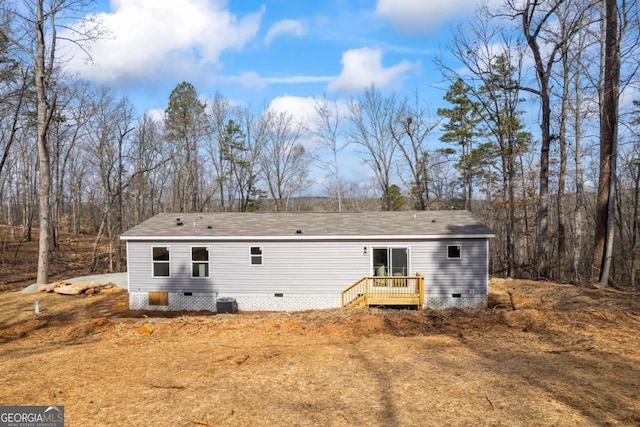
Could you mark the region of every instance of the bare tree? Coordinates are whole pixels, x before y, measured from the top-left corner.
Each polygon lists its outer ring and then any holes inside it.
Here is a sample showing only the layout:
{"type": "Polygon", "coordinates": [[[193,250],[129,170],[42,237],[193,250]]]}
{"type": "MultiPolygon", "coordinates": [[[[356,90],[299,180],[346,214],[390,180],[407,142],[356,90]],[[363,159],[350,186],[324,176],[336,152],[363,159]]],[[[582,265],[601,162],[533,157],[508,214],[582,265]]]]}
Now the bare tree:
{"type": "MultiPolygon", "coordinates": [[[[124,164],[123,155],[127,136],[132,131],[133,115],[132,107],[126,98],[116,101],[111,92],[103,88],[96,100],[95,113],[89,124],[87,149],[92,155],[94,167],[98,174],[98,185],[101,190],[101,196],[99,202],[100,220],[94,244],[91,267],[93,272],[97,267],[98,246],[102,238],[106,233],[111,247],[120,230],[122,219],[122,203],[124,164]]],[[[113,271],[114,267],[111,249],[109,255],[109,270],[113,271]]]]}
{"type": "Polygon", "coordinates": [[[575,201],[573,209],[573,230],[572,237],[573,245],[571,269],[571,278],[577,282],[581,282],[581,274],[580,261],[582,256],[583,240],[583,211],[584,183],[582,161],[582,114],[580,105],[581,93],[578,83],[581,78],[581,74],[578,70],[574,76],[574,81],[573,85],[574,91],[573,123],[574,137],[574,154],[573,159],[575,167],[575,201]]]}
{"type": "Polygon", "coordinates": [[[94,112],[93,98],[95,94],[94,87],[84,80],[70,79],[63,83],[59,83],[58,96],[58,110],[55,117],[50,126],[49,134],[51,151],[52,187],[51,222],[52,242],[56,251],[56,256],[60,256],[58,240],[62,225],[63,206],[66,196],[73,191],[67,186],[71,180],[69,165],[72,160],[72,156],[78,152],[77,147],[81,145],[85,135],[87,122],[94,112]]]}
{"type": "MultiPolygon", "coordinates": [[[[52,0],[48,2],[41,0],[24,1],[21,6],[8,2],[3,2],[0,6],[0,11],[7,25],[0,27],[1,35],[23,53],[22,58],[28,66],[33,67],[36,93],[36,137],[39,162],[39,217],[40,229],[38,261],[37,283],[44,284],[48,282],[49,268],[50,224],[50,192],[51,186],[50,147],[46,137],[56,109],[57,99],[54,80],[57,63],[56,56],[56,44],[58,40],[58,29],[63,22],[87,11],[90,2],[83,0],[52,0]]],[[[73,28],[74,37],[71,41],[83,47],[85,43],[99,36],[99,27],[95,22],[81,20],[73,28]]]]}
{"type": "Polygon", "coordinates": [[[315,110],[317,117],[313,133],[314,139],[324,148],[330,152],[331,161],[318,161],[321,169],[325,170],[332,179],[335,186],[335,192],[338,204],[338,211],[343,211],[343,183],[340,171],[339,155],[348,145],[349,141],[342,138],[341,131],[341,126],[343,118],[336,101],[331,102],[324,96],[315,100],[315,110]]]}
{"type": "MultiPolygon", "coordinates": [[[[576,99],[581,97],[580,77],[581,73],[581,51],[585,49],[583,31],[589,25],[590,16],[584,14],[585,2],[571,1],[566,1],[556,8],[554,15],[556,23],[545,30],[549,35],[566,42],[560,43],[559,52],[561,69],[553,71],[550,77],[556,81],[550,84],[555,87],[559,87],[561,91],[553,94],[559,101],[560,105],[556,119],[558,124],[557,140],[559,151],[559,161],[557,195],[556,199],[557,229],[557,241],[555,263],[556,277],[561,281],[565,281],[568,276],[576,276],[570,271],[574,269],[575,263],[571,262],[571,268],[567,264],[567,258],[569,250],[567,243],[567,220],[566,205],[568,201],[566,195],[568,160],[569,130],[572,114],[575,114],[573,123],[578,133],[580,131],[580,121],[582,106],[576,101],[573,113],[571,104],[574,91],[571,86],[576,83],[576,99]]],[[[577,157],[576,162],[576,182],[581,182],[575,188],[581,193],[576,195],[576,199],[582,199],[581,159],[577,157]]],[[[577,235],[573,242],[579,254],[581,247],[581,236],[577,235]]],[[[579,137],[577,133],[574,140],[578,156],[581,150],[579,137]]],[[[585,8],[590,9],[591,4],[587,4],[585,8]]],[[[578,229],[581,225],[574,224],[578,229]]],[[[574,209],[574,213],[581,213],[574,209]]]]}
{"type": "Polygon", "coordinates": [[[33,156],[33,140],[35,137],[35,129],[31,126],[24,125],[21,130],[13,161],[14,174],[18,177],[15,183],[16,191],[15,193],[21,218],[21,223],[24,227],[23,234],[23,240],[32,241],[32,230],[34,223],[37,219],[38,197],[38,158],[33,156]]]}
{"type": "Polygon", "coordinates": [[[431,133],[439,124],[439,120],[431,120],[428,110],[421,102],[419,93],[416,87],[413,93],[412,100],[405,99],[396,107],[394,121],[388,124],[389,131],[402,156],[404,165],[409,171],[409,181],[410,194],[414,201],[414,208],[426,211],[428,203],[428,194],[427,185],[428,181],[427,172],[428,153],[427,140],[431,133]]]}
{"type": "Polygon", "coordinates": [[[221,94],[217,91],[213,98],[206,105],[206,115],[209,122],[209,131],[207,135],[206,150],[216,175],[216,185],[222,211],[232,210],[233,201],[233,183],[231,179],[231,175],[229,158],[225,156],[225,147],[228,136],[225,131],[231,116],[231,103],[221,94]]]}
{"type": "Polygon", "coordinates": [[[144,220],[160,212],[162,196],[168,174],[161,170],[161,166],[166,164],[169,160],[168,149],[162,136],[161,123],[154,118],[147,112],[137,123],[131,143],[129,155],[136,171],[146,171],[135,176],[131,185],[134,199],[134,214],[132,223],[125,224],[125,228],[138,224],[144,220]]]}
{"type": "Polygon", "coordinates": [[[294,121],[293,115],[283,112],[276,113],[267,110],[262,118],[266,121],[265,143],[261,150],[260,163],[262,177],[267,186],[276,211],[286,211],[291,197],[296,193],[307,186],[307,177],[310,160],[305,148],[299,141],[301,133],[301,126],[294,121]]]}
{"type": "Polygon", "coordinates": [[[238,126],[242,133],[240,140],[232,147],[230,154],[233,161],[232,174],[234,178],[235,186],[234,190],[239,203],[238,210],[243,212],[257,208],[256,204],[261,196],[258,186],[259,174],[259,161],[266,139],[268,122],[259,118],[248,109],[243,109],[238,111],[239,121],[238,126]]]}
{"type": "Polygon", "coordinates": [[[375,175],[381,190],[384,203],[383,209],[388,209],[392,206],[391,196],[392,174],[394,155],[397,145],[392,136],[391,127],[397,127],[396,134],[400,133],[400,125],[396,120],[396,100],[394,96],[384,97],[377,88],[373,85],[364,90],[363,95],[357,100],[351,99],[349,103],[350,119],[353,129],[349,137],[349,141],[363,148],[360,154],[363,162],[369,166],[375,175]]]}
{"type": "Polygon", "coordinates": [[[456,209],[455,202],[458,198],[458,176],[457,172],[452,166],[452,162],[447,153],[441,150],[437,150],[428,153],[425,164],[427,170],[426,181],[426,195],[429,202],[428,208],[431,209],[441,210],[456,209]]]}
{"type": "Polygon", "coordinates": [[[541,117],[540,174],[538,215],[537,256],[536,254],[538,276],[542,278],[548,278],[550,274],[548,255],[549,173],[549,153],[553,136],[551,132],[551,89],[550,82],[553,67],[557,60],[558,55],[565,51],[572,38],[585,26],[584,14],[589,8],[566,9],[578,13],[574,15],[563,15],[561,34],[554,31],[559,8],[569,0],[556,0],[550,1],[528,0],[523,2],[515,0],[506,0],[509,18],[520,19],[522,33],[533,57],[538,86],[537,88],[522,86],[521,88],[539,96],[541,117]]]}
{"type": "MultiPolygon", "coordinates": [[[[17,134],[22,123],[21,117],[25,112],[23,108],[25,97],[27,95],[28,85],[33,76],[28,70],[22,70],[18,84],[8,84],[5,80],[6,88],[2,95],[2,99],[1,126],[0,132],[2,144],[2,155],[0,158],[0,174],[1,174],[9,156],[10,150],[17,137],[17,134]]],[[[13,76],[7,76],[6,73],[1,73],[3,78],[13,79],[13,76]]]]}

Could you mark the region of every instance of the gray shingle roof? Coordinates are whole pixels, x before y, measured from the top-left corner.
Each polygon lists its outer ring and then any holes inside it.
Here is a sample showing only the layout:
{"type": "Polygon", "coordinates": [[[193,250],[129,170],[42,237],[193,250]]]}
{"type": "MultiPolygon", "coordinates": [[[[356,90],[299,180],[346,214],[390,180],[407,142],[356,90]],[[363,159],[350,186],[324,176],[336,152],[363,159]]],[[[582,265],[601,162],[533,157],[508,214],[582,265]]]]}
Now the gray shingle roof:
{"type": "Polygon", "coordinates": [[[384,236],[394,236],[431,237],[440,236],[473,237],[493,237],[493,231],[466,211],[410,211],[388,212],[379,212],[319,213],[291,213],[165,213],[156,215],[122,234],[122,240],[131,240],[156,237],[185,239],[191,237],[200,239],[209,237],[213,239],[253,237],[276,238],[338,238],[384,236]],[[178,218],[183,225],[177,225],[178,218]]]}

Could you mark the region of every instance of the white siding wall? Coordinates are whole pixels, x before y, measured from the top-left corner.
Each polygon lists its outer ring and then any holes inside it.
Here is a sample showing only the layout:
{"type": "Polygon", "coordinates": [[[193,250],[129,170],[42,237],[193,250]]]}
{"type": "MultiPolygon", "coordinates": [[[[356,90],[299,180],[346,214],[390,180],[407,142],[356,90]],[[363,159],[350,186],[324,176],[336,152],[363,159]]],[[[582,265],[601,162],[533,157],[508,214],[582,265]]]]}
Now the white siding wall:
{"type": "MultiPolygon", "coordinates": [[[[486,302],[487,288],[487,241],[483,239],[468,240],[428,241],[360,241],[348,242],[344,241],[194,242],[128,241],[128,257],[129,291],[138,295],[151,291],[163,291],[171,293],[192,292],[210,292],[223,296],[236,296],[240,305],[244,297],[264,295],[272,298],[277,294],[283,294],[278,301],[284,301],[289,297],[304,299],[307,294],[310,300],[324,294],[338,305],[341,291],[361,278],[372,274],[371,257],[373,247],[393,246],[410,248],[410,276],[419,272],[425,276],[427,306],[430,297],[440,302],[458,293],[463,298],[483,298],[486,302]],[[190,250],[191,246],[209,246],[210,260],[210,278],[191,278],[190,250]],[[169,246],[171,257],[171,278],[152,278],[151,250],[152,246],[169,246]],[[263,250],[263,265],[250,265],[250,250],[251,246],[261,246],[263,250]],[[458,244],[462,246],[462,255],[460,259],[447,259],[447,245],[458,244]],[[363,254],[363,246],[368,247],[367,254],[363,254]]],[[[314,308],[310,306],[300,306],[295,309],[314,308]]],[[[461,305],[459,299],[451,305],[461,305]]],[[[254,309],[260,305],[252,304],[254,309]]]]}
{"type": "Polygon", "coordinates": [[[462,240],[434,241],[423,244],[413,244],[412,249],[412,262],[413,270],[419,272],[425,276],[425,293],[427,297],[449,297],[453,294],[487,296],[488,269],[487,256],[487,241],[482,239],[462,240]],[[461,245],[461,259],[447,259],[447,245],[461,245]]]}
{"type": "Polygon", "coordinates": [[[370,273],[370,258],[363,255],[363,244],[344,242],[259,242],[176,242],[128,242],[129,275],[130,291],[162,291],[173,292],[190,291],[245,292],[298,293],[339,292],[363,276],[370,273]],[[210,278],[204,279],[191,277],[190,247],[208,245],[210,249],[210,278]],[[152,278],[151,251],[152,246],[169,246],[171,259],[171,278],[152,278]],[[251,246],[261,246],[263,250],[263,265],[250,265],[250,250],[251,246]]]}

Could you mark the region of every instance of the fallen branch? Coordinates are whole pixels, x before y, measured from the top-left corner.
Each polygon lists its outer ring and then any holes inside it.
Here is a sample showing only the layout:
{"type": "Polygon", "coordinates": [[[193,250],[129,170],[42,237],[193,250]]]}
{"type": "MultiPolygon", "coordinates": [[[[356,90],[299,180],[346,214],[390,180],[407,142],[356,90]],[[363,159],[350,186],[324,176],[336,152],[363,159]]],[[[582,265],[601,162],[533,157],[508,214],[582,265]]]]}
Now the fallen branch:
{"type": "Polygon", "coordinates": [[[609,287],[601,288],[600,286],[599,290],[612,293],[623,295],[634,296],[638,296],[638,292],[637,291],[633,291],[629,292],[630,291],[624,291],[614,288],[609,287]]]}
{"type": "Polygon", "coordinates": [[[420,319],[415,319],[417,318],[402,316],[397,323],[399,324],[404,320],[406,320],[415,324],[420,325],[424,325],[424,321],[420,319]]]}
{"type": "Polygon", "coordinates": [[[580,348],[569,349],[555,350],[548,350],[545,352],[549,353],[554,354],[559,354],[572,352],[589,351],[594,349],[596,347],[590,346],[592,347],[580,348]]]}
{"type": "Polygon", "coordinates": [[[244,357],[245,358],[235,360],[236,364],[240,365],[244,363],[248,360],[250,356],[248,355],[244,357]]]}
{"type": "Polygon", "coordinates": [[[597,310],[588,310],[588,312],[593,313],[595,313],[599,315],[603,320],[608,322],[609,320],[605,314],[597,310]]]}
{"type": "Polygon", "coordinates": [[[425,314],[425,317],[429,317],[431,321],[432,320],[437,319],[443,321],[444,321],[448,320],[449,316],[448,315],[444,313],[440,313],[433,311],[432,311],[427,314],[425,314]]]}
{"type": "Polygon", "coordinates": [[[631,312],[623,311],[623,314],[630,319],[636,321],[636,322],[640,322],[640,320],[633,316],[639,316],[639,314],[634,312],[631,312]]]}
{"type": "Polygon", "coordinates": [[[510,299],[510,303],[512,307],[512,310],[515,311],[516,309],[512,293],[510,292],[512,291],[508,291],[509,299],[510,299]]]}
{"type": "Polygon", "coordinates": [[[217,424],[212,424],[206,421],[202,420],[194,419],[192,418],[188,420],[188,421],[194,424],[206,426],[216,427],[219,425],[217,424]]]}
{"type": "Polygon", "coordinates": [[[501,308],[508,309],[507,305],[502,303],[499,303],[493,306],[492,310],[491,314],[494,315],[496,309],[501,308]]]}
{"type": "Polygon", "coordinates": [[[155,388],[168,389],[178,389],[180,390],[185,388],[185,386],[179,385],[161,385],[151,384],[151,387],[155,388]]]}
{"type": "Polygon", "coordinates": [[[485,398],[488,402],[490,406],[491,410],[494,410],[494,406],[491,401],[488,397],[488,396],[485,395],[485,398]]]}
{"type": "Polygon", "coordinates": [[[230,360],[233,356],[229,356],[219,359],[217,359],[212,361],[213,363],[222,362],[230,360]]]}

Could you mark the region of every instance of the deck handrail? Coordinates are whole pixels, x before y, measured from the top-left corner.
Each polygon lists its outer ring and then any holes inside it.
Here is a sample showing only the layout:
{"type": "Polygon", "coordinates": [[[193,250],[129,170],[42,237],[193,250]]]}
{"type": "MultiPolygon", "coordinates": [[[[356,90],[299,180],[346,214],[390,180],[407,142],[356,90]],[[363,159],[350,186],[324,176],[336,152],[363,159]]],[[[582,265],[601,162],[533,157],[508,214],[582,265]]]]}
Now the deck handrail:
{"type": "Polygon", "coordinates": [[[421,309],[424,304],[424,276],[417,272],[415,276],[367,276],[357,281],[342,292],[342,307],[353,303],[360,298],[362,305],[368,306],[370,300],[384,298],[388,299],[399,298],[415,298],[418,302],[417,304],[421,309]]]}
{"type": "Polygon", "coordinates": [[[357,298],[362,297],[365,299],[365,305],[368,294],[368,289],[369,277],[364,277],[359,280],[344,290],[341,295],[342,299],[342,306],[344,307],[349,304],[356,300],[357,298]]]}

